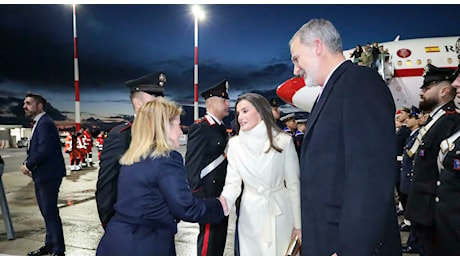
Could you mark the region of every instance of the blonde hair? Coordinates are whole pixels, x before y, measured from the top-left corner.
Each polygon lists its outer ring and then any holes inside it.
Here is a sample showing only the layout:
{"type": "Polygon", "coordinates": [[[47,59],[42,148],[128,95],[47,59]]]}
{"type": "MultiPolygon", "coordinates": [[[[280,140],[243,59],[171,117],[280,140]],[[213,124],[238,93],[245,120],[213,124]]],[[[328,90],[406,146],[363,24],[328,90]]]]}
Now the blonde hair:
{"type": "Polygon", "coordinates": [[[129,148],[124,154],[119,161],[121,165],[130,165],[150,156],[151,158],[164,157],[168,156],[170,152],[174,149],[174,145],[169,138],[170,125],[174,118],[182,113],[182,108],[177,104],[162,97],[159,97],[154,100],[146,103],[140,108],[132,125],[131,130],[131,136],[132,136],[129,148]]]}

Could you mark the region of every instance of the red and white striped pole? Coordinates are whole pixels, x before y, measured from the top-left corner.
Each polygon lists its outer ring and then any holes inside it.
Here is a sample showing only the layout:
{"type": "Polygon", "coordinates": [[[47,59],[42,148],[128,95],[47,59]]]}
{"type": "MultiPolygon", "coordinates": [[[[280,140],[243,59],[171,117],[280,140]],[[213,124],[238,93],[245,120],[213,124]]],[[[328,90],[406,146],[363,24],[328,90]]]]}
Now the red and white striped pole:
{"type": "Polygon", "coordinates": [[[199,114],[198,107],[198,14],[195,13],[194,17],[194,21],[195,27],[194,25],[195,30],[194,31],[195,39],[195,43],[194,56],[195,54],[194,63],[194,113],[194,120],[196,121],[198,118],[198,112],[199,114]]]}
{"type": "Polygon", "coordinates": [[[78,56],[77,40],[76,19],[76,6],[77,5],[73,4],[73,24],[74,46],[74,71],[75,93],[75,115],[76,131],[80,130],[81,123],[80,118],[80,108],[79,87],[79,77],[78,56]]]}

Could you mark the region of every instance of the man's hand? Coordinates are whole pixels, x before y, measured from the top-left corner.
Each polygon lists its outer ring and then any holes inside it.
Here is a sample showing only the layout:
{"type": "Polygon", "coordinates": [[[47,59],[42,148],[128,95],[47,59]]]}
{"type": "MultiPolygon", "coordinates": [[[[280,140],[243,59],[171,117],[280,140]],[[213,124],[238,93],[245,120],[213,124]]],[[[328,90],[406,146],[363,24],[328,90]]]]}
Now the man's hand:
{"type": "Polygon", "coordinates": [[[229,215],[229,211],[226,199],[224,196],[220,196],[219,198],[218,196],[218,199],[222,205],[223,211],[224,211],[224,215],[227,216],[229,215]]]}
{"type": "Polygon", "coordinates": [[[20,169],[23,174],[28,176],[32,178],[32,172],[27,169],[25,165],[21,165],[20,169]]]}

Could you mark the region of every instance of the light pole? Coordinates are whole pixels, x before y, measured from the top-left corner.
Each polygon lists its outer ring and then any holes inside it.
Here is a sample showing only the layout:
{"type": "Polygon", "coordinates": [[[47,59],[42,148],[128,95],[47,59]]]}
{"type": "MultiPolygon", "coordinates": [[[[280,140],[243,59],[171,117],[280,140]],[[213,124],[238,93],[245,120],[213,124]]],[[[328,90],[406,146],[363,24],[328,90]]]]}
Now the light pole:
{"type": "Polygon", "coordinates": [[[192,11],[194,15],[194,41],[195,45],[194,52],[194,120],[196,121],[198,118],[198,111],[199,113],[198,106],[198,19],[200,19],[204,18],[204,13],[199,6],[192,6],[192,11]]]}
{"type": "Polygon", "coordinates": [[[80,108],[79,87],[79,77],[78,56],[77,38],[76,21],[76,6],[77,5],[73,4],[73,25],[74,47],[74,73],[75,95],[75,115],[76,131],[78,132],[80,129],[81,124],[80,123],[80,108]]]}

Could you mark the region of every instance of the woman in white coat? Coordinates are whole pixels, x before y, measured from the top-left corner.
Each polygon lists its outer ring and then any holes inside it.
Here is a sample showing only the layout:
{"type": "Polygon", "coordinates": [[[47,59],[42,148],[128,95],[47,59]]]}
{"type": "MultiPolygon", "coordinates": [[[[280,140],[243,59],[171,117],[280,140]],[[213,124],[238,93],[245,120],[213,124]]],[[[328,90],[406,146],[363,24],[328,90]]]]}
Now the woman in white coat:
{"type": "Polygon", "coordinates": [[[240,96],[236,102],[237,125],[238,135],[229,140],[227,157],[228,163],[226,181],[221,195],[226,201],[229,209],[233,206],[238,197],[242,193],[237,230],[239,242],[240,255],[255,255],[259,256],[284,255],[292,238],[296,236],[301,240],[300,195],[299,162],[292,137],[282,131],[275,123],[268,100],[259,94],[249,93],[240,96]]]}

